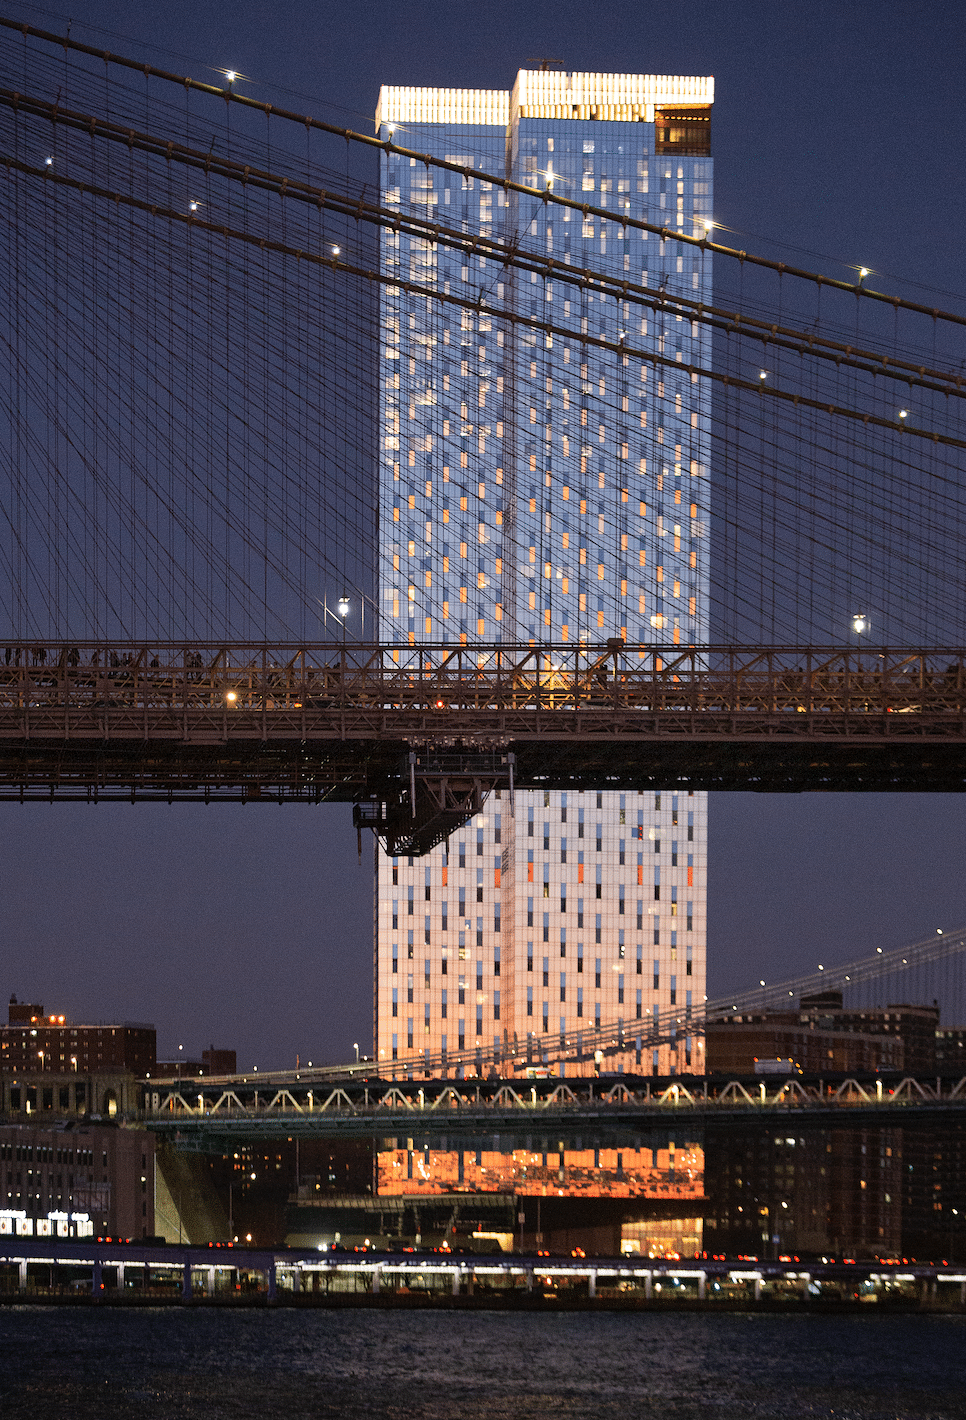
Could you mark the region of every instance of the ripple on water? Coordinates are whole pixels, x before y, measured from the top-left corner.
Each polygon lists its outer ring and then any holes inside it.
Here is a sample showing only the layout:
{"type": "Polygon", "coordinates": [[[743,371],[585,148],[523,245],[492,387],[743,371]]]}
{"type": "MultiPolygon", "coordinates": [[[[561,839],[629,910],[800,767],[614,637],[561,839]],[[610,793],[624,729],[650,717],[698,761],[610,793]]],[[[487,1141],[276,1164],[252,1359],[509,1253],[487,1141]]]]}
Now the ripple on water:
{"type": "Polygon", "coordinates": [[[162,1417],[178,1420],[244,1420],[280,1416],[287,1420],[538,1420],[822,1420],[966,1420],[966,1319],[959,1317],[792,1317],[656,1313],[555,1315],[431,1312],[80,1310],[23,1308],[0,1311],[0,1414],[4,1420],[105,1420],[162,1417]]]}

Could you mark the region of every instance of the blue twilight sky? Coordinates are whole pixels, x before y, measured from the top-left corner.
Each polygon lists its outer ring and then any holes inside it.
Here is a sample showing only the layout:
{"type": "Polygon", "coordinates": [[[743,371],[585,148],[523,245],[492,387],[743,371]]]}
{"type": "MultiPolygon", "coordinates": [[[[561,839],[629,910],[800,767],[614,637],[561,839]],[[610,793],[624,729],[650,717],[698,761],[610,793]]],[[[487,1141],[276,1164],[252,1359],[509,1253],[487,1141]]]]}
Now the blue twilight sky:
{"type": "MultiPolygon", "coordinates": [[[[251,75],[251,95],[369,131],[380,83],[498,88],[536,56],[554,56],[568,69],[709,74],[716,78],[714,133],[716,219],[733,230],[736,244],[842,275],[843,265],[869,265],[884,288],[959,310],[966,306],[959,254],[966,217],[962,170],[966,123],[962,63],[966,9],[940,0],[905,3],[679,0],[679,4],[613,3],[370,0],[366,5],[295,0],[167,0],[166,5],[71,0],[72,37],[206,80],[211,66],[251,75]]],[[[348,808],[0,805],[0,872],[5,940],[0,988],[78,1018],[156,1021],[162,1051],[234,1045],[244,1067],[348,1057],[354,1041],[367,1049],[371,1030],[371,848],[366,842],[360,866],[348,808]]],[[[957,796],[748,796],[713,796],[710,833],[709,978],[714,994],[765,976],[771,979],[966,923],[965,800],[957,796]]],[[[67,19],[56,9],[3,0],[0,12],[61,32],[67,19]]]]}

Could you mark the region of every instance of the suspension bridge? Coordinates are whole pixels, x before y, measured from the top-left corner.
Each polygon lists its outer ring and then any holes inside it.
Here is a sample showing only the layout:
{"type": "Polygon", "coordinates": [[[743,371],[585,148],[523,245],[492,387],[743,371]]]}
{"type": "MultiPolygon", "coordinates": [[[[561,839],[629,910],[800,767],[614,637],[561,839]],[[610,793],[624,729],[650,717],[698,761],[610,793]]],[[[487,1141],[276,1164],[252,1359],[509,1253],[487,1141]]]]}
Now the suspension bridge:
{"type": "MultiPolygon", "coordinates": [[[[964,315],[878,289],[871,272],[815,273],[727,245],[708,219],[688,231],[560,194],[544,173],[521,185],[460,158],[445,159],[250,99],[232,79],[210,85],[19,23],[0,19],[0,180],[4,185],[5,334],[0,350],[0,615],[10,629],[0,665],[0,798],[355,802],[357,826],[374,828],[394,853],[423,854],[475,811],[493,787],[955,790],[966,788],[966,605],[963,594],[964,315]],[[383,520],[374,489],[379,442],[372,376],[381,289],[426,299],[427,309],[462,308],[473,338],[432,353],[440,368],[478,376],[479,400],[459,430],[466,486],[492,489],[492,438],[511,440],[545,417],[494,386],[485,343],[523,326],[541,343],[611,351],[649,380],[658,443],[666,379],[713,386],[712,476],[684,445],[665,450],[675,489],[654,500],[656,558],[665,537],[677,552],[714,539],[709,615],[700,645],[683,645],[652,618],[653,640],[634,639],[631,590],[609,624],[553,646],[523,636],[522,614],[508,606],[504,639],[484,643],[457,632],[433,645],[386,638],[371,579],[383,520]],[[638,258],[578,268],[530,238],[537,214],[559,206],[622,251],[675,248],[716,262],[716,304],[700,301],[674,278],[651,287],[638,258]],[[379,198],[366,163],[379,151],[465,182],[488,182],[521,217],[516,230],[476,229],[424,203],[379,198]],[[406,270],[380,264],[376,238],[386,231],[463,256],[465,276],[458,292],[414,260],[406,270]],[[711,335],[712,361],[685,358],[675,331],[711,335]]],[[[595,547],[626,545],[626,504],[639,498],[629,472],[591,508],[579,488],[558,490],[575,514],[563,550],[516,545],[511,503],[497,517],[503,540],[486,555],[541,569],[548,584],[595,562],[595,547]]],[[[612,412],[618,470],[637,436],[624,385],[592,391],[612,412]]],[[[450,491],[437,483],[425,496],[439,528],[450,491]]],[[[424,575],[411,547],[410,587],[424,575]]]]}
{"type": "Polygon", "coordinates": [[[200,1083],[199,1089],[149,1093],[137,1122],[188,1152],[221,1153],[240,1142],[279,1137],[352,1140],[411,1139],[409,1147],[457,1150],[483,1141],[496,1152],[520,1147],[554,1149],[562,1138],[578,1149],[605,1139],[639,1148],[641,1136],[654,1132],[726,1130],[753,1124],[791,1129],[915,1128],[960,1123],[966,1110],[966,1077],[944,1080],[889,1076],[872,1081],[849,1078],[777,1084],[743,1079],[650,1081],[631,1078],[596,1090],[588,1081],[556,1082],[547,1090],[517,1088],[506,1082],[468,1087],[454,1084],[340,1087],[322,1092],[308,1086],[261,1092],[200,1083]]]}
{"type": "Polygon", "coordinates": [[[225,1078],[159,1078],[144,1085],[145,1116],[170,1133],[186,1120],[200,1137],[254,1123],[258,1134],[286,1119],[298,1129],[366,1133],[400,1112],[431,1116],[433,1131],[465,1120],[472,1128],[506,1110],[506,1123],[523,1126],[527,1112],[588,1111],[591,1118],[611,1105],[627,1105],[655,1120],[672,1106],[712,1118],[730,1118],[733,1111],[798,1108],[823,1121],[846,1105],[877,1111],[929,1103],[955,1113],[966,1101],[966,1085],[955,1067],[945,1086],[938,1079],[922,1082],[897,1077],[887,1085],[844,1080],[827,1089],[822,1082],[758,1081],[750,1091],[746,1084],[718,1081],[709,1092],[708,1079],[604,1081],[550,1078],[551,1068],[562,1076],[590,1061],[606,1073],[610,1059],[635,1051],[639,1062],[655,1047],[703,1036],[709,1023],[791,1009],[803,999],[833,990],[856,1002],[868,992],[885,992],[888,997],[961,996],[966,956],[966,929],[939,932],[925,939],[836,966],[820,964],[815,972],[785,981],[758,984],[741,993],[641,1016],[616,1018],[578,1031],[505,1040],[500,1044],[424,1054],[404,1061],[362,1061],[276,1072],[249,1072],[225,1078]]]}
{"type": "Polygon", "coordinates": [[[690,788],[960,790],[966,785],[966,663],[963,652],[764,648],[544,647],[499,645],[473,647],[299,646],[201,646],[8,645],[0,669],[0,799],[137,799],[356,803],[357,824],[375,827],[399,852],[425,852],[481,807],[487,792],[496,788],[589,789],[683,785],[690,788]]]}

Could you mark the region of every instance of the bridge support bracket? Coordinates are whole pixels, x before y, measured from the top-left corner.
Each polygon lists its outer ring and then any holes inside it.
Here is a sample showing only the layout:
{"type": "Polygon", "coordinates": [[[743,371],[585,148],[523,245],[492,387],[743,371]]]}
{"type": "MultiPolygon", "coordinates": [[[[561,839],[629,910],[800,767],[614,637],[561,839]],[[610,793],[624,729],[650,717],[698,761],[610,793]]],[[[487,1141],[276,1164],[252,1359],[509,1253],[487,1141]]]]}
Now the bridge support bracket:
{"type": "Polygon", "coordinates": [[[381,792],[355,805],[352,818],[358,833],[365,827],[373,830],[390,856],[424,856],[482,809],[486,796],[496,789],[513,785],[514,755],[500,751],[448,747],[424,747],[412,749],[398,767],[396,775],[381,786],[381,792]]]}

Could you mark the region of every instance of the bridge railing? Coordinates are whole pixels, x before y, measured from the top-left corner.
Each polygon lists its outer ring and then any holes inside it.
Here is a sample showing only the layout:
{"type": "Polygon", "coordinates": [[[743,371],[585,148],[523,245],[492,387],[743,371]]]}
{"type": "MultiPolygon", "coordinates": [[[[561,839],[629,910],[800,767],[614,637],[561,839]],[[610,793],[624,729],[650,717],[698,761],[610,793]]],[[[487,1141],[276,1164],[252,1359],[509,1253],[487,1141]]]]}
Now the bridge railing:
{"type": "Polygon", "coordinates": [[[0,711],[134,709],[151,712],[279,713],[358,709],[429,715],[443,722],[455,712],[559,712],[561,717],[635,711],[720,717],[726,715],[962,716],[966,708],[966,651],[961,649],[875,650],[848,648],[677,647],[613,642],[600,645],[374,645],[370,646],[237,644],[223,645],[70,643],[55,645],[23,642],[0,646],[0,711]]]}
{"type": "Polygon", "coordinates": [[[423,1083],[372,1080],[349,1091],[341,1086],[327,1088],[319,1082],[292,1080],[287,1087],[273,1090],[236,1082],[229,1089],[210,1083],[202,1088],[160,1087],[147,1093],[146,1107],[137,1117],[145,1122],[233,1120],[326,1116],[341,1120],[368,1120],[392,1132],[406,1121],[431,1120],[441,1129],[459,1117],[482,1116],[496,1122],[517,1115],[551,1115],[560,1119],[628,1113],[692,1113],[707,1116],[780,1110],[794,1112],[883,1109],[900,1111],[929,1105],[966,1114],[966,1078],[911,1078],[863,1080],[850,1077],[827,1082],[803,1081],[797,1078],[727,1079],[689,1077],[664,1081],[572,1079],[528,1087],[512,1081],[437,1081],[432,1088],[423,1083]]]}

